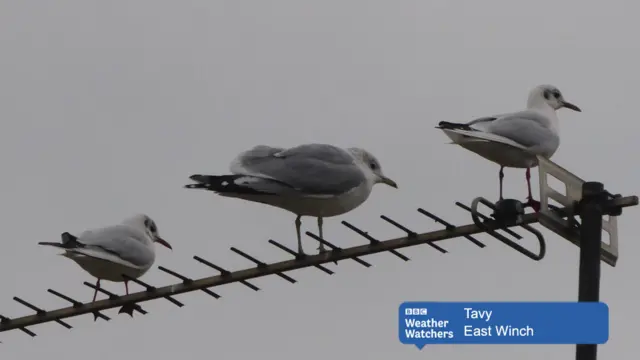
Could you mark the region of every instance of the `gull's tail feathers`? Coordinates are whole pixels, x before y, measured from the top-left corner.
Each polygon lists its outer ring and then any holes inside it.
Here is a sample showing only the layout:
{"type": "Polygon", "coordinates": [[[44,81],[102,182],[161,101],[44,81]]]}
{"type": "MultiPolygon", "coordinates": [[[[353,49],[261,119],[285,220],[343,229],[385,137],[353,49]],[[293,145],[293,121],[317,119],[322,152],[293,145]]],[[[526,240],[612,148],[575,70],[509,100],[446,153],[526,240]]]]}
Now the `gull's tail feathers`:
{"type": "Polygon", "coordinates": [[[254,185],[268,181],[264,179],[247,175],[203,175],[198,174],[190,176],[190,179],[196,182],[196,184],[189,184],[184,186],[185,188],[192,189],[202,189],[212,191],[218,194],[257,195],[267,194],[270,192],[261,191],[254,185]]]}
{"type": "Polygon", "coordinates": [[[40,242],[37,244],[42,245],[51,246],[60,248],[69,249],[75,248],[82,247],[82,244],[77,241],[77,237],[73,235],[68,232],[61,233],[61,243],[49,242],[40,242]]]}

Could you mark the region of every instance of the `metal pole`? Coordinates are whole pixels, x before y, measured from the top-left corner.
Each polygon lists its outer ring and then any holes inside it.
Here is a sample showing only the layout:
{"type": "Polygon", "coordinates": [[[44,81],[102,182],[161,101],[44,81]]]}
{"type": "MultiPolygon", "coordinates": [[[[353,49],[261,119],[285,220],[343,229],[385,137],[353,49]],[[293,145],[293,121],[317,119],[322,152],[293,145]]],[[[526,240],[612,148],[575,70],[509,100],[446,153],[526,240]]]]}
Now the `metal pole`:
{"type": "MultiPolygon", "coordinates": [[[[606,195],[603,184],[598,182],[584,182],[582,190],[582,198],[579,205],[579,214],[581,219],[580,236],[579,288],[579,302],[599,302],[600,275],[600,269],[601,265],[600,261],[602,230],[602,218],[604,211],[603,207],[606,200],[606,195]]],[[[597,360],[597,344],[576,344],[576,360],[597,360]]]]}

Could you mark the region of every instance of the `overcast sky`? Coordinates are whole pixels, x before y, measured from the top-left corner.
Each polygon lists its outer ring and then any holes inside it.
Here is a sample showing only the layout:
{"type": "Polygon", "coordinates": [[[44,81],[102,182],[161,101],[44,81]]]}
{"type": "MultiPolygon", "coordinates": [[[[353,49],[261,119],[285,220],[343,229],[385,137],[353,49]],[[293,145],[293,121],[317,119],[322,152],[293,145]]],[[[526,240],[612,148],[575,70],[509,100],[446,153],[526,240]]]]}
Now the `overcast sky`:
{"type": "MultiPolygon", "coordinates": [[[[295,247],[294,216],[282,210],[182,188],[193,173],[224,173],[235,154],[257,144],[289,147],[310,141],[367,148],[378,157],[386,174],[398,182],[399,190],[377,185],[369,201],[349,214],[324,221],[326,238],[344,247],[363,243],[338,221],[346,219],[381,239],[403,235],[378,217],[384,213],[420,233],[441,228],[415,211],[421,206],[458,225],[471,222],[469,215],[453,204],[480,196],[496,199],[498,166],[451,144],[435,126],[440,120],[459,121],[523,108],[529,90],[537,84],[553,83],[584,112],[560,111],[562,144],[552,160],[585,179],[603,181],[610,191],[632,196],[638,188],[637,141],[638,62],[638,4],[628,1],[402,0],[248,1],[0,1],[0,162],[3,168],[0,189],[3,240],[0,255],[0,313],[14,318],[31,312],[11,299],[16,295],[48,310],[69,305],[45,292],[50,287],[82,301],[90,301],[93,291],[81,284],[94,279],[52,248],[38,247],[37,241],[58,241],[59,234],[112,224],[141,211],[156,219],[161,235],[173,244],[174,252],[157,246],[157,263],[194,278],[217,273],[190,259],[195,254],[233,270],[253,265],[227,250],[233,245],[265,261],[285,260],[288,256],[266,242],[270,238],[295,247]]],[[[39,335],[33,339],[18,331],[0,333],[2,359],[29,360],[52,356],[68,360],[134,358],[139,351],[144,357],[242,359],[260,355],[270,359],[418,359],[572,359],[575,346],[431,346],[421,350],[400,344],[397,335],[397,306],[405,300],[577,300],[578,248],[547,231],[547,258],[535,263],[485,235],[487,248],[481,249],[460,238],[442,244],[450,253],[444,255],[426,246],[401,250],[413,259],[406,263],[386,253],[364,258],[374,264],[369,270],[351,261],[327,265],[337,272],[332,277],[311,268],[288,274],[300,281],[294,286],[276,277],[254,280],[262,290],[256,293],[236,283],[216,289],[223,297],[217,301],[200,292],[176,297],[187,305],[180,309],[163,299],[142,304],[150,314],[133,318],[110,311],[112,322],[94,321],[90,315],[69,320],[72,332],[50,323],[31,328],[39,335]]],[[[611,308],[610,342],[598,349],[601,359],[627,359],[637,341],[637,276],[640,266],[632,261],[640,249],[634,227],[638,210],[629,208],[620,220],[621,257],[615,269],[603,264],[601,297],[611,308]]],[[[524,200],[526,193],[524,170],[506,170],[505,195],[524,200]]],[[[176,282],[154,266],[142,279],[158,286],[176,282]]],[[[303,218],[304,230],[316,231],[315,219],[303,218]]],[[[108,289],[123,294],[123,284],[103,282],[108,289]]],[[[312,252],[317,246],[307,237],[304,248],[312,252]]]]}

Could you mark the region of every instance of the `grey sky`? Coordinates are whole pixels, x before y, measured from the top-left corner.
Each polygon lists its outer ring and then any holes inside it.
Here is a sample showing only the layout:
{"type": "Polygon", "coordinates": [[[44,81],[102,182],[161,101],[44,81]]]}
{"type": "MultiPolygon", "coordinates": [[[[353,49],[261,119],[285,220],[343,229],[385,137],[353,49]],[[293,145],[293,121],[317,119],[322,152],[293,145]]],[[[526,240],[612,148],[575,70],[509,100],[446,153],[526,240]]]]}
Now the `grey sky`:
{"type": "MultiPolygon", "coordinates": [[[[287,147],[310,141],[365,147],[378,157],[386,174],[398,182],[399,190],[378,185],[368,201],[352,213],[325,221],[325,237],[344,247],[362,242],[338,222],[345,219],[381,238],[402,235],[377,217],[383,213],[421,232],[439,228],[414,210],[422,206],[459,225],[471,219],[453,204],[480,196],[497,198],[497,166],[454,146],[434,127],[440,120],[456,121],[523,108],[530,87],[543,83],[555,84],[583,113],[561,110],[561,145],[553,160],[581,177],[604,182],[610,190],[630,195],[637,191],[638,172],[633,162],[638,149],[635,107],[638,95],[638,5],[629,1],[587,2],[578,0],[521,2],[504,0],[358,1],[85,1],[0,1],[0,119],[0,149],[3,246],[0,252],[0,313],[10,317],[28,314],[28,310],[10,299],[16,295],[49,309],[67,305],[44,291],[50,287],[86,302],[93,292],[81,283],[95,280],[54,249],[36,246],[37,241],[56,241],[60,234],[115,223],[134,213],[146,212],[157,222],[161,235],[173,244],[174,252],[157,246],[157,263],[196,278],[212,272],[189,258],[196,254],[234,270],[252,265],[227,250],[234,245],[268,262],[287,257],[265,242],[271,238],[295,246],[294,215],[277,209],[181,188],[192,173],[225,172],[236,153],[258,143],[287,147]]],[[[40,335],[33,340],[18,331],[0,334],[2,359],[39,359],[48,354],[69,360],[131,358],[138,350],[148,358],[212,356],[221,359],[243,359],[258,355],[273,359],[321,359],[329,357],[367,359],[412,358],[453,359],[567,359],[573,357],[574,346],[432,346],[420,351],[397,340],[397,306],[404,300],[576,300],[578,248],[547,232],[548,256],[535,263],[489,238],[485,250],[457,239],[443,243],[451,254],[442,255],[426,246],[401,251],[413,259],[407,264],[388,254],[370,256],[371,269],[349,262],[327,265],[337,272],[332,277],[312,269],[289,274],[300,281],[294,286],[274,277],[254,281],[264,290],[256,293],[239,285],[220,287],[221,299],[216,301],[201,292],[179,296],[186,305],[182,310],[163,300],[143,304],[148,316],[114,316],[111,322],[93,322],[91,315],[69,321],[75,328],[69,332],[52,323],[33,328],[40,335]]],[[[602,359],[627,359],[637,339],[635,331],[638,263],[632,261],[640,249],[633,227],[638,210],[630,209],[620,221],[621,258],[616,269],[603,264],[602,300],[611,306],[611,341],[599,350],[602,359]]],[[[508,169],[504,194],[524,200],[526,193],[524,171],[508,169]]],[[[163,286],[175,280],[153,268],[142,280],[163,286]]],[[[316,232],[315,219],[303,218],[303,229],[316,232]]],[[[107,288],[122,293],[124,285],[104,282],[107,288]]],[[[306,250],[316,246],[306,238],[306,250]]]]}

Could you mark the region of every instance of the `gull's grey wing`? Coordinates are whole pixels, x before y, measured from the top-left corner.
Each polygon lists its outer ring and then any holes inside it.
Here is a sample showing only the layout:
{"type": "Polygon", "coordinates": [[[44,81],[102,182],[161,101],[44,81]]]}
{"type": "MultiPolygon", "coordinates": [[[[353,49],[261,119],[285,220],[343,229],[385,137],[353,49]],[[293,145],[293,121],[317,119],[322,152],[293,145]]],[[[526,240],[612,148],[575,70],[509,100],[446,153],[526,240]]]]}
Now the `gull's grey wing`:
{"type": "Polygon", "coordinates": [[[331,145],[321,144],[306,144],[287,149],[259,146],[241,154],[232,164],[232,170],[235,174],[248,175],[276,180],[304,193],[320,195],[320,194],[331,195],[343,193],[359,185],[365,181],[365,176],[356,164],[352,155],[345,150],[331,145]]]}
{"type": "Polygon", "coordinates": [[[497,116],[487,116],[479,118],[477,118],[466,123],[466,125],[470,126],[473,125],[477,125],[491,122],[495,120],[500,117],[499,115],[497,116]]]}
{"type": "Polygon", "coordinates": [[[517,113],[504,113],[481,117],[473,120],[465,124],[467,125],[475,130],[486,131],[488,127],[492,126],[492,123],[496,120],[511,116],[517,113]]]}
{"type": "Polygon", "coordinates": [[[504,115],[495,115],[493,116],[488,116],[477,118],[465,123],[456,123],[445,121],[441,121],[436,128],[446,131],[447,130],[475,131],[486,131],[487,127],[490,126],[490,123],[504,115]]]}
{"type": "Polygon", "coordinates": [[[117,225],[94,230],[86,231],[79,236],[77,241],[85,246],[70,250],[74,252],[115,262],[124,261],[126,265],[133,265],[137,267],[142,267],[150,265],[154,260],[154,255],[145,245],[143,238],[145,235],[139,230],[126,225],[117,225]]]}
{"type": "Polygon", "coordinates": [[[499,118],[491,122],[487,128],[487,132],[507,138],[527,148],[536,153],[547,154],[553,154],[559,145],[559,136],[549,126],[549,119],[546,119],[542,114],[532,111],[524,111],[507,115],[499,118]]]}
{"type": "Polygon", "coordinates": [[[252,169],[253,165],[261,163],[266,159],[273,156],[278,153],[279,153],[287,149],[280,147],[273,147],[265,145],[259,145],[241,153],[231,162],[230,168],[231,174],[254,175],[261,175],[258,173],[254,173],[252,169]]]}

